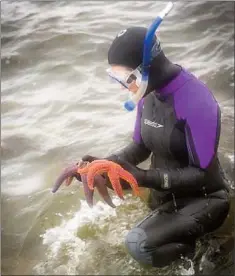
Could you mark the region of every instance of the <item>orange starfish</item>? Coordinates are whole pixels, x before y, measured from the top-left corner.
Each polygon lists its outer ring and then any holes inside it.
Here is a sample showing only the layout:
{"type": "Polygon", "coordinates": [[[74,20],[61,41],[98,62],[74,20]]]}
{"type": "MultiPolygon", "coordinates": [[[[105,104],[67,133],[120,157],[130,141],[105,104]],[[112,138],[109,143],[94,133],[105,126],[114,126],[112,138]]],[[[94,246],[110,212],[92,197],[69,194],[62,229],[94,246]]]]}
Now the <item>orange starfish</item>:
{"type": "MultiPolygon", "coordinates": [[[[63,171],[59,176],[56,181],[52,189],[52,192],[55,193],[60,187],[63,183],[64,181],[66,182],[66,186],[69,186],[74,178],[75,178],[83,184],[84,194],[87,202],[90,207],[94,206],[93,205],[93,199],[94,189],[92,190],[88,187],[86,174],[80,174],[80,179],[77,173],[77,168],[82,168],[87,165],[88,162],[81,161],[77,163],[69,166],[65,169],[63,171]]],[[[106,184],[106,180],[103,176],[99,175],[96,175],[94,179],[94,185],[101,196],[108,205],[114,208],[116,207],[113,203],[111,198],[108,192],[108,190],[105,184],[106,184]]]]}
{"type": "Polygon", "coordinates": [[[80,174],[87,174],[87,182],[88,186],[92,191],[94,188],[94,179],[96,174],[100,175],[106,172],[108,176],[114,190],[119,197],[123,199],[123,192],[122,187],[120,181],[120,179],[122,179],[129,183],[133,190],[134,194],[135,195],[139,196],[140,194],[138,183],[131,173],[125,170],[118,164],[114,162],[106,160],[96,160],[92,162],[87,164],[86,167],[82,168],[78,168],[77,171],[80,174]]]}

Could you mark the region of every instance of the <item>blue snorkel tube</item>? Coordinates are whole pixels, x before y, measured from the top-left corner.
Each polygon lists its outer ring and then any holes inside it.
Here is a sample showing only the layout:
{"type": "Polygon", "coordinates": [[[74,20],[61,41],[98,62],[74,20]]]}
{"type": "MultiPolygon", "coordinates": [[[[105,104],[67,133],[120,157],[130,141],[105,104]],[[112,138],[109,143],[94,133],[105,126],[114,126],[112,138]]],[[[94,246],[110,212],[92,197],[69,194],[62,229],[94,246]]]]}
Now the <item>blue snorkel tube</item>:
{"type": "Polygon", "coordinates": [[[125,109],[129,111],[133,111],[139,101],[144,95],[146,91],[148,85],[149,73],[149,69],[151,60],[152,46],[152,42],[156,31],[163,20],[164,17],[169,13],[173,6],[173,2],[169,2],[166,7],[162,10],[155,20],[149,28],[145,37],[144,44],[143,58],[142,69],[142,76],[140,85],[138,90],[132,98],[131,100],[127,101],[124,105],[125,109]]]}

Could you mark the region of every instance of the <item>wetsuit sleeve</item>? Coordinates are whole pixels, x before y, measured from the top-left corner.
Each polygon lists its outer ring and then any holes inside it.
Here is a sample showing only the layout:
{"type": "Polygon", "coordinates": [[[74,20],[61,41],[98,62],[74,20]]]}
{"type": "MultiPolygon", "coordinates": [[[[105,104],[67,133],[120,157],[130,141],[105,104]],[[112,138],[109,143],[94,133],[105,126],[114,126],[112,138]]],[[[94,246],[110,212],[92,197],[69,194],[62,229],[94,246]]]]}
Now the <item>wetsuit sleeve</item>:
{"type": "Polygon", "coordinates": [[[196,191],[201,190],[205,183],[205,172],[201,169],[194,167],[190,166],[185,168],[171,169],[152,169],[144,172],[143,182],[142,180],[141,186],[151,188],[158,190],[169,190],[174,193],[175,191],[179,192],[180,190],[184,191],[188,190],[189,191],[196,191]]]}
{"type": "MultiPolygon", "coordinates": [[[[130,164],[134,166],[135,166],[146,160],[150,156],[151,152],[145,146],[142,140],[141,135],[141,118],[144,99],[141,99],[138,104],[137,107],[136,121],[135,124],[133,136],[133,141],[128,145],[126,147],[122,149],[118,152],[113,154],[106,158],[107,159],[116,162],[121,159],[130,164]]],[[[124,180],[120,180],[123,189],[130,189],[130,185],[126,182],[124,180]]],[[[113,189],[108,178],[107,177],[107,181],[106,185],[110,188],[113,189]]]]}
{"type": "Polygon", "coordinates": [[[142,140],[141,135],[141,118],[144,101],[144,98],[139,101],[137,108],[136,118],[133,136],[133,141],[128,145],[120,151],[108,157],[107,159],[114,160],[121,159],[126,161],[133,165],[137,165],[144,161],[149,157],[151,153],[145,146],[142,140]]]}
{"type": "MultiPolygon", "coordinates": [[[[118,163],[118,160],[122,160],[126,163],[129,164],[135,168],[137,168],[136,165],[146,160],[149,156],[151,152],[141,143],[139,144],[134,141],[132,141],[132,142],[120,151],[114,154],[113,154],[106,158],[107,159],[114,162],[118,163]]],[[[125,181],[121,179],[120,178],[120,183],[122,187],[122,189],[130,189],[130,185],[125,181]]],[[[108,177],[106,177],[106,186],[110,188],[110,189],[114,189],[113,188],[108,177]]]]}
{"type": "Polygon", "coordinates": [[[144,99],[141,99],[138,104],[137,107],[136,121],[135,124],[133,136],[133,141],[128,145],[120,151],[108,157],[108,159],[117,160],[117,159],[121,159],[126,161],[133,165],[137,165],[142,162],[144,161],[150,156],[151,152],[145,146],[142,140],[141,135],[141,117],[144,99]]]}
{"type": "Polygon", "coordinates": [[[205,172],[201,169],[194,167],[190,166],[185,168],[173,169],[164,168],[144,170],[139,168],[136,166],[131,164],[125,160],[115,156],[114,160],[113,158],[108,159],[117,163],[122,166],[125,170],[129,171],[136,179],[140,187],[150,188],[158,190],[169,190],[173,192],[178,191],[182,189],[183,191],[187,190],[191,190],[195,191],[197,190],[201,190],[204,184],[205,172]]]}
{"type": "Polygon", "coordinates": [[[124,148],[115,154],[112,155],[107,158],[107,159],[118,160],[116,159],[121,159],[126,161],[133,165],[137,165],[144,161],[149,157],[151,152],[143,145],[145,144],[138,144],[134,141],[132,142],[124,148]]]}

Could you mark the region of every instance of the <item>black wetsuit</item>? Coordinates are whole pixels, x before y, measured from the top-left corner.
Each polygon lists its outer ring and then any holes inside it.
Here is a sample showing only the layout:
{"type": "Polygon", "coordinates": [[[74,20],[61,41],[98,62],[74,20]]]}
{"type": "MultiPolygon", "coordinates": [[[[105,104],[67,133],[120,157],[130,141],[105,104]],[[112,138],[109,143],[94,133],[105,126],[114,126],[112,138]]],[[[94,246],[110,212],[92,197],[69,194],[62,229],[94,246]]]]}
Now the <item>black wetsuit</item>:
{"type": "Polygon", "coordinates": [[[221,225],[228,214],[229,204],[226,182],[217,157],[217,151],[220,134],[220,108],[209,89],[190,73],[183,69],[166,87],[150,93],[139,102],[133,140],[129,145],[115,155],[133,165],[137,165],[145,160],[151,155],[150,179],[141,185],[151,189],[150,200],[150,206],[153,211],[130,231],[126,238],[126,245],[130,253],[138,262],[159,267],[167,265],[182,255],[187,255],[194,252],[196,239],[209,232],[213,231],[221,225]],[[161,187],[157,186],[154,177],[155,172],[161,173],[162,181],[161,187]],[[151,173],[153,177],[151,182],[151,173]]]}

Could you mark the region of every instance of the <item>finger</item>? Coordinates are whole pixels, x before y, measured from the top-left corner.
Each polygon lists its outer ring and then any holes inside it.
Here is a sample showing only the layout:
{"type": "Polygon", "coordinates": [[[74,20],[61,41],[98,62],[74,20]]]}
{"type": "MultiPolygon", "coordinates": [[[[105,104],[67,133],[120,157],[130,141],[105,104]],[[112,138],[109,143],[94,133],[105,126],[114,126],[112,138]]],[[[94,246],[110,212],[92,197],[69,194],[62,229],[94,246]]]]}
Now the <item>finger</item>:
{"type": "Polygon", "coordinates": [[[113,204],[113,203],[111,198],[108,192],[108,190],[106,186],[106,182],[105,178],[100,175],[96,175],[95,178],[95,183],[94,185],[97,189],[99,193],[107,204],[113,208],[117,207],[113,204]]]}
{"type": "Polygon", "coordinates": [[[93,198],[94,190],[90,190],[87,183],[87,176],[83,174],[82,173],[81,177],[83,185],[84,193],[87,203],[88,203],[89,207],[93,207],[93,198]]]}
{"type": "Polygon", "coordinates": [[[93,161],[92,160],[91,164],[103,164],[103,166],[109,166],[111,161],[104,159],[97,159],[93,161]]]}
{"type": "Polygon", "coordinates": [[[86,161],[91,162],[97,159],[99,159],[99,158],[91,156],[92,155],[86,155],[82,157],[82,161],[86,161]]]}

